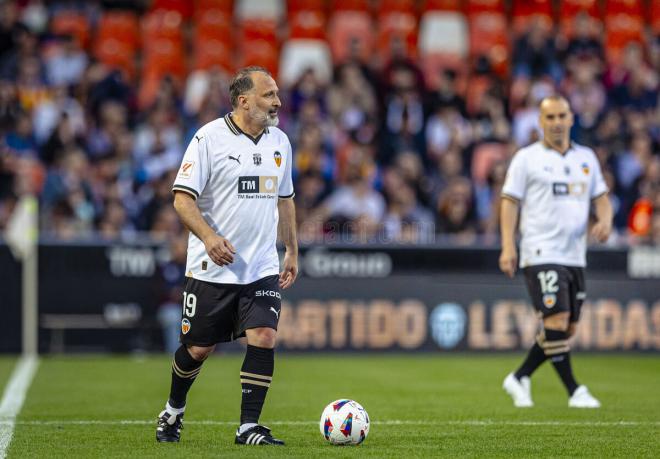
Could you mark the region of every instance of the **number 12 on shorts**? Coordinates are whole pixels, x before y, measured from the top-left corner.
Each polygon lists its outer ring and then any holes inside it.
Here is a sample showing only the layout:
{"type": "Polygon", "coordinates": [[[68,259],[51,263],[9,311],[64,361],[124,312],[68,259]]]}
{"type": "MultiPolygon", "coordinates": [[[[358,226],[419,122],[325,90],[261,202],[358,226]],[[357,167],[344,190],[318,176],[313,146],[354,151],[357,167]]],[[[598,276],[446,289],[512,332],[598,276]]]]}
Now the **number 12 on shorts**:
{"type": "Polygon", "coordinates": [[[559,289],[557,285],[558,277],[557,271],[553,270],[549,270],[547,271],[542,271],[537,274],[537,277],[539,280],[542,292],[544,293],[556,293],[559,289]]]}
{"type": "Polygon", "coordinates": [[[183,315],[189,317],[194,317],[196,311],[196,307],[197,299],[195,294],[191,293],[183,292],[183,315]]]}

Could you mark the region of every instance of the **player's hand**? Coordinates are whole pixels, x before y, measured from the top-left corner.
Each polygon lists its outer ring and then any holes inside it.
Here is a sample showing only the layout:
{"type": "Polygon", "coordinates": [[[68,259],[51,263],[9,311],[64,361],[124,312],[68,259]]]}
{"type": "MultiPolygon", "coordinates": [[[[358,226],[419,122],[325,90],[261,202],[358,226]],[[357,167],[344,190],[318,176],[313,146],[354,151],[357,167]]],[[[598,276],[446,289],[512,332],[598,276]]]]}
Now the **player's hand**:
{"type": "Polygon", "coordinates": [[[232,244],[228,240],[221,236],[215,234],[204,240],[204,242],[206,251],[213,262],[220,266],[224,266],[233,262],[236,251],[232,244]]]}
{"type": "Polygon", "coordinates": [[[502,272],[506,274],[508,277],[512,278],[515,274],[517,266],[518,257],[517,256],[517,252],[515,248],[503,248],[499,260],[499,266],[502,272]]]}
{"type": "Polygon", "coordinates": [[[281,289],[286,289],[290,287],[294,283],[298,273],[298,264],[297,255],[293,255],[286,251],[283,262],[283,269],[280,274],[279,281],[279,285],[281,289]]]}
{"type": "Polygon", "coordinates": [[[608,241],[611,231],[612,227],[611,223],[603,221],[597,221],[593,226],[591,232],[592,236],[598,241],[602,243],[608,241]]]}

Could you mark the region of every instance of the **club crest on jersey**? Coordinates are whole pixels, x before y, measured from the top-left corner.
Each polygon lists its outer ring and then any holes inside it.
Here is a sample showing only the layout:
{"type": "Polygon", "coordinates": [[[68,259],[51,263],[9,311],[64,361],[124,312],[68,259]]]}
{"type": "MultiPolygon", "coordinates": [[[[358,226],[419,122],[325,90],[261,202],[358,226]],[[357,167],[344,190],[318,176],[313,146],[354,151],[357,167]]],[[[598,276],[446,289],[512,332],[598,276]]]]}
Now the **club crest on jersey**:
{"type": "Polygon", "coordinates": [[[194,161],[184,161],[179,171],[179,172],[178,176],[182,178],[190,178],[194,167],[194,161]]]}
{"type": "Polygon", "coordinates": [[[543,304],[544,304],[546,308],[551,308],[555,306],[556,302],[556,295],[554,294],[547,294],[543,295],[543,304]]]}
{"type": "Polygon", "coordinates": [[[183,318],[181,324],[181,328],[182,334],[186,334],[190,331],[191,327],[191,324],[189,320],[185,318],[183,318]]]}
{"type": "Polygon", "coordinates": [[[258,166],[261,165],[262,161],[262,158],[260,153],[254,153],[253,156],[254,165],[258,166]]]}
{"type": "Polygon", "coordinates": [[[581,166],[582,170],[585,175],[588,175],[590,170],[588,165],[587,163],[583,163],[581,166]]]}
{"type": "Polygon", "coordinates": [[[279,151],[275,151],[274,154],[274,159],[277,166],[278,167],[282,166],[281,165],[282,160],[282,156],[280,152],[279,151]]]}

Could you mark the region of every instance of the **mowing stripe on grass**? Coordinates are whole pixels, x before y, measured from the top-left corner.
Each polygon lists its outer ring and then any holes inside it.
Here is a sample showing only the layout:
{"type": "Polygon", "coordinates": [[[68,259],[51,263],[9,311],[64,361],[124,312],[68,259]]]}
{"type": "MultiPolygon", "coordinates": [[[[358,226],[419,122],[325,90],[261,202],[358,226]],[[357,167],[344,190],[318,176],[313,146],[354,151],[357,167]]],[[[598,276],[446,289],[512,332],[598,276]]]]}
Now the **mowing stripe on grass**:
{"type": "MultiPolygon", "coordinates": [[[[632,427],[643,426],[660,426],[660,421],[541,421],[510,421],[476,420],[437,421],[429,420],[384,420],[371,423],[377,425],[392,426],[396,425],[425,426],[455,425],[472,426],[504,426],[561,426],[594,427],[628,426],[632,427]]],[[[50,426],[85,425],[156,425],[156,420],[48,420],[16,421],[11,424],[29,426],[50,426]]],[[[193,420],[187,420],[185,425],[210,425],[214,426],[237,425],[237,421],[193,420]]],[[[274,425],[318,425],[318,422],[310,421],[270,421],[265,424],[274,425]]],[[[0,419],[0,426],[7,422],[0,419]]]]}
{"type": "Polygon", "coordinates": [[[0,459],[4,459],[13,435],[14,427],[16,423],[16,417],[19,413],[22,407],[25,397],[38,366],[38,359],[34,356],[27,356],[21,358],[17,363],[5,390],[0,406],[0,459]]]}

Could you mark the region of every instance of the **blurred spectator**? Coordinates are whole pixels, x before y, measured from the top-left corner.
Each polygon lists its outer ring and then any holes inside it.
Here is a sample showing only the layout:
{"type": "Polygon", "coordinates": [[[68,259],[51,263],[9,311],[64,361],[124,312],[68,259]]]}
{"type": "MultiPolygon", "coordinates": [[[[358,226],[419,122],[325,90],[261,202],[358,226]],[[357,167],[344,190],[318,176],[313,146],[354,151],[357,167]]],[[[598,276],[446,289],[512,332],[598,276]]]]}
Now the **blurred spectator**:
{"type": "Polygon", "coordinates": [[[436,232],[453,236],[453,241],[461,245],[466,245],[475,241],[477,232],[476,214],[473,202],[473,195],[469,179],[462,177],[455,177],[447,185],[446,189],[442,191],[438,197],[436,204],[437,215],[436,220],[436,232]]]}
{"type": "Polygon", "coordinates": [[[557,52],[553,38],[550,34],[548,29],[539,21],[532,22],[528,29],[529,31],[515,41],[512,58],[513,64],[513,71],[514,77],[537,78],[547,76],[552,77],[554,81],[559,82],[562,76],[562,70],[558,59],[557,52]]]}
{"type": "Polygon", "coordinates": [[[59,45],[54,48],[46,59],[46,67],[49,84],[56,86],[62,85],[67,86],[79,83],[86,68],[88,61],[88,57],[84,50],[82,50],[79,42],[71,36],[65,36],[60,39],[59,45]]]}

